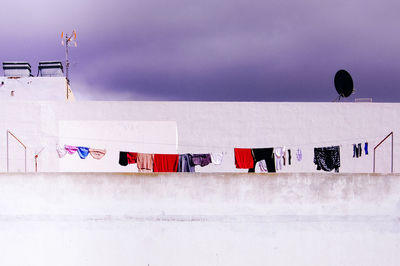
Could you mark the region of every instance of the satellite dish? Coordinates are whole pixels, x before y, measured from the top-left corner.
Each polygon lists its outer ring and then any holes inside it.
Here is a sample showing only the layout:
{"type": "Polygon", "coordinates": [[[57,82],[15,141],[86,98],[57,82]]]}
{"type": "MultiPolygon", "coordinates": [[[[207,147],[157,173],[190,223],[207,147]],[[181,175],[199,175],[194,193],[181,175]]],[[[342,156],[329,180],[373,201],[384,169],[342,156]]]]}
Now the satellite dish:
{"type": "Polygon", "coordinates": [[[352,94],[354,90],[354,86],[353,81],[351,76],[347,71],[342,69],[337,72],[334,79],[334,83],[336,90],[337,91],[339,95],[339,100],[340,98],[341,97],[348,97],[352,94]]]}

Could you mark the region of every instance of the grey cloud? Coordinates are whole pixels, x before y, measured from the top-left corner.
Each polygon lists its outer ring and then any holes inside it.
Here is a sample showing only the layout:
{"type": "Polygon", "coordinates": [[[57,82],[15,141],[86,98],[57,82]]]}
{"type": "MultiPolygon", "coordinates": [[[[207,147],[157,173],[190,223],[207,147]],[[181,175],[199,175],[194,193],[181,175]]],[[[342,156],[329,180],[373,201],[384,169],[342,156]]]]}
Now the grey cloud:
{"type": "Polygon", "coordinates": [[[55,5],[53,1],[22,1],[26,6],[20,10],[11,7],[8,18],[18,15],[20,22],[13,24],[2,24],[0,28],[7,35],[0,55],[3,60],[26,59],[33,63],[45,59],[63,58],[63,49],[59,44],[61,31],[78,29],[78,48],[71,49],[71,74],[73,89],[85,91],[82,95],[93,94],[93,98],[100,99],[122,98],[131,99],[283,101],[330,101],[337,96],[332,84],[335,71],[341,68],[348,69],[353,76],[356,87],[356,97],[371,97],[380,101],[400,101],[400,95],[396,89],[400,80],[398,76],[400,57],[398,50],[400,40],[397,27],[400,21],[396,13],[400,6],[396,1],[243,1],[175,1],[74,1],[55,5]]]}

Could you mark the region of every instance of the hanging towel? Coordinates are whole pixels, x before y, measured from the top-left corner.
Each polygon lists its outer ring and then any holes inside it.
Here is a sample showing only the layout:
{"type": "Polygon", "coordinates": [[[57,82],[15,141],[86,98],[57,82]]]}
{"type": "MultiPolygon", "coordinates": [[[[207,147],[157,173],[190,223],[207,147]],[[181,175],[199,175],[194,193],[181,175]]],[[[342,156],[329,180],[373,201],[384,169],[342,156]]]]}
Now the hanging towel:
{"type": "Polygon", "coordinates": [[[365,154],[366,155],[368,155],[368,142],[365,142],[364,148],[365,154]]]}
{"type": "Polygon", "coordinates": [[[276,147],[278,148],[274,148],[275,160],[276,166],[276,170],[281,170],[283,166],[282,166],[284,163],[284,157],[286,150],[286,148],[284,147],[276,147]]]}
{"type": "Polygon", "coordinates": [[[314,148],[314,162],[317,166],[317,170],[322,170],[330,172],[335,168],[335,172],[339,172],[340,162],[340,147],[338,146],[333,146],[331,147],[314,148]]]}
{"type": "Polygon", "coordinates": [[[297,151],[296,156],[298,161],[301,161],[302,159],[302,153],[301,149],[297,149],[297,151]]]}
{"type": "Polygon", "coordinates": [[[153,172],[153,166],[154,158],[154,154],[142,153],[138,153],[137,156],[137,167],[140,173],[141,172],[153,172]]]}
{"type": "Polygon", "coordinates": [[[126,152],[120,151],[119,162],[120,165],[123,166],[127,166],[128,164],[127,153],[129,152],[126,152]]]}
{"type": "Polygon", "coordinates": [[[236,168],[245,169],[249,169],[254,168],[254,161],[251,149],[247,148],[234,148],[235,160],[235,162],[236,168]]]}
{"type": "Polygon", "coordinates": [[[77,151],[79,156],[81,159],[85,159],[88,156],[89,152],[89,148],[87,147],[77,147],[77,151]]]}
{"type": "Polygon", "coordinates": [[[223,157],[224,156],[223,153],[210,153],[211,158],[211,162],[214,164],[219,165],[222,163],[223,157]]]}
{"type": "Polygon", "coordinates": [[[182,154],[180,155],[179,156],[178,168],[177,172],[195,172],[195,167],[192,161],[192,155],[190,154],[182,154]]]}
{"type": "Polygon", "coordinates": [[[95,159],[99,160],[105,156],[106,152],[106,150],[104,149],[94,149],[90,148],[89,151],[90,155],[95,159]]]}
{"type": "Polygon", "coordinates": [[[192,156],[192,160],[194,165],[201,165],[199,166],[203,167],[211,163],[211,158],[210,154],[193,154],[192,156]]]}
{"type": "Polygon", "coordinates": [[[154,172],[177,172],[178,166],[179,155],[177,154],[155,154],[154,157],[154,172]]]}
{"type": "Polygon", "coordinates": [[[66,154],[67,152],[65,148],[61,147],[57,144],[56,146],[56,150],[58,154],[59,158],[63,158],[66,154]]]}
{"type": "MultiPolygon", "coordinates": [[[[252,149],[252,153],[254,160],[254,164],[255,166],[257,162],[264,160],[266,165],[265,168],[266,168],[268,172],[276,172],[275,166],[274,149],[272,148],[254,148],[256,149],[252,149]]],[[[255,167],[254,167],[250,169],[249,168],[249,172],[255,172],[255,167]]]]}
{"type": "Polygon", "coordinates": [[[127,154],[127,158],[128,164],[133,164],[137,163],[137,153],[132,152],[128,152],[127,154]]]}
{"type": "Polygon", "coordinates": [[[70,154],[72,155],[73,154],[79,149],[75,146],[68,145],[64,145],[65,150],[70,154]]]}

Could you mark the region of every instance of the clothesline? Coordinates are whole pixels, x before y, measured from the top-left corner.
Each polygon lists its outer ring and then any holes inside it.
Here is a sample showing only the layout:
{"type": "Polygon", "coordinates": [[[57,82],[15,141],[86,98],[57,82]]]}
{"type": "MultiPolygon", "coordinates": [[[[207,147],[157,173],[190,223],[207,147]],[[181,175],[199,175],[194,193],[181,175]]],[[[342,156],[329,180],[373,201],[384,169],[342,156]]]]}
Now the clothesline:
{"type": "MultiPolygon", "coordinates": [[[[279,147],[283,146],[290,147],[296,147],[313,146],[323,145],[327,146],[332,145],[340,145],[353,144],[360,141],[364,142],[365,141],[372,143],[371,138],[377,142],[381,139],[382,136],[361,137],[357,137],[345,139],[327,140],[317,141],[313,142],[287,143],[283,143],[275,145],[271,145],[271,143],[263,145],[246,145],[240,146],[212,145],[201,145],[195,144],[177,143],[155,142],[124,140],[112,139],[96,138],[75,137],[63,136],[59,136],[46,134],[45,137],[51,137],[61,139],[82,140],[86,140],[97,141],[107,143],[111,142],[118,143],[125,143],[138,144],[175,146],[182,147],[192,147],[212,149],[232,149],[236,147],[246,147],[250,146],[255,147],[279,147]]],[[[30,136],[41,136],[43,135],[27,134],[25,135],[30,136]]],[[[111,149],[107,147],[109,145],[103,145],[104,148],[111,149]]],[[[394,143],[394,145],[400,145],[400,143],[394,143]]],[[[101,146],[100,144],[96,146],[101,146]]]]}

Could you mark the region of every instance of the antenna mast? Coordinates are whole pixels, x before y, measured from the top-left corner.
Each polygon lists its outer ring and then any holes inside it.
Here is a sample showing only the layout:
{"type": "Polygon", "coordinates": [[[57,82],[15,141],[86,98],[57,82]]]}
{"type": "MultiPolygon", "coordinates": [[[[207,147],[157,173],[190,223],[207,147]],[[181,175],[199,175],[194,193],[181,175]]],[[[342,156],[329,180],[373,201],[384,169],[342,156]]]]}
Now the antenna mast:
{"type": "Polygon", "coordinates": [[[76,32],[74,29],[73,31],[70,35],[66,34],[65,35],[65,40],[64,38],[64,34],[62,31],[61,38],[62,39],[61,43],[64,47],[65,44],[65,52],[66,64],[65,62],[66,68],[66,77],[67,95],[67,101],[69,98],[69,86],[70,82],[69,75],[69,65],[70,67],[69,58],[69,52],[68,48],[70,44],[70,43],[74,44],[74,47],[77,47],[76,36],[76,32]]]}

